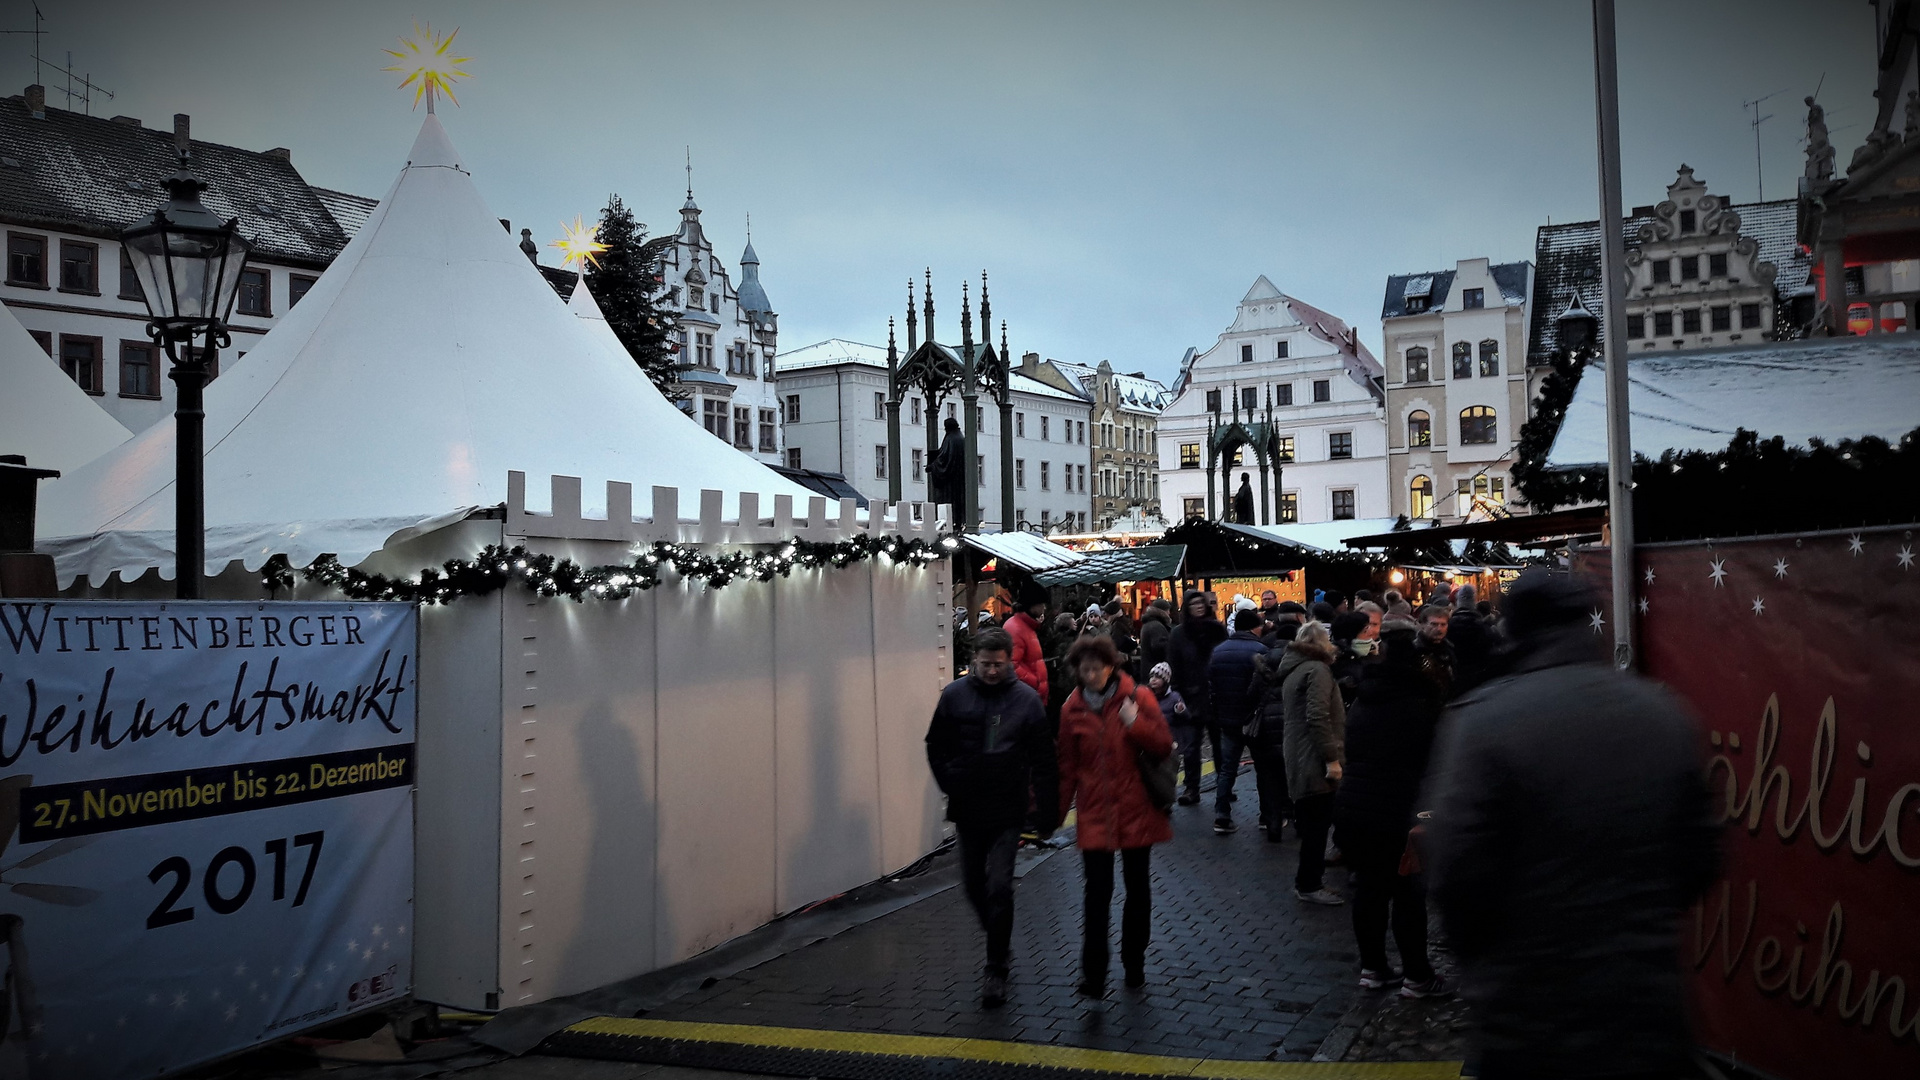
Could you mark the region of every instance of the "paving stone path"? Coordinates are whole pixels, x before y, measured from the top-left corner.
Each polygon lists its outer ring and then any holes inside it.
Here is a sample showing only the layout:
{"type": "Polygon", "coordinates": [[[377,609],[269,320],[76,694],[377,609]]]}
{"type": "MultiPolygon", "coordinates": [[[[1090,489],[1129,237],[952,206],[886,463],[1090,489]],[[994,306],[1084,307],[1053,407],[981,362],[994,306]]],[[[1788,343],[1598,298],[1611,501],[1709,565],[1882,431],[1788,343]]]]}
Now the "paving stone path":
{"type": "MultiPolygon", "coordinates": [[[[1255,826],[1258,799],[1248,775],[1235,813],[1243,828],[1227,838],[1213,835],[1209,805],[1175,808],[1175,841],[1155,848],[1153,936],[1144,990],[1128,991],[1118,985],[1118,957],[1108,998],[1094,1003],[1077,995],[1082,870],[1076,850],[1061,850],[1028,867],[1018,886],[1014,968],[1010,999],[1001,1010],[983,1011],[978,1002],[984,939],[960,889],[952,889],[830,939],[720,981],[647,1014],[653,1018],[1017,1040],[1122,1051],[1261,1060],[1310,1060],[1360,999],[1348,908],[1302,905],[1291,893],[1298,840],[1271,844],[1255,826]]],[[[1122,887],[1117,885],[1113,921],[1117,941],[1122,887]]],[[[1331,870],[1328,884],[1344,890],[1346,874],[1331,870]]]]}

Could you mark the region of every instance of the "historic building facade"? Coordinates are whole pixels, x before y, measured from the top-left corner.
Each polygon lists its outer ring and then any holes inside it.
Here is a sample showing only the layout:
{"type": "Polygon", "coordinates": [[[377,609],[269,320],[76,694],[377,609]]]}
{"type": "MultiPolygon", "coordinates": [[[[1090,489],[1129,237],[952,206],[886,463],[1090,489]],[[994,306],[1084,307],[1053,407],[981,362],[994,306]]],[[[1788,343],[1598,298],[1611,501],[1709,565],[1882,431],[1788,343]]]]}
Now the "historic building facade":
{"type": "MultiPolygon", "coordinates": [[[[1736,204],[1710,192],[1683,164],[1661,203],[1635,207],[1622,225],[1629,275],[1625,293],[1625,344],[1630,354],[1738,345],[1789,338],[1804,332],[1792,314],[1811,298],[1810,259],[1795,240],[1796,199],[1736,204]]],[[[1527,359],[1536,381],[1559,346],[1557,318],[1576,297],[1589,312],[1605,319],[1605,297],[1601,282],[1598,221],[1546,225],[1538,229],[1534,263],[1536,270],[1527,359]]]]}
{"type": "Polygon", "coordinates": [[[1149,521],[1162,518],[1157,452],[1158,414],[1173,398],[1167,387],[1139,372],[1124,374],[1115,372],[1110,361],[1102,360],[1096,367],[1041,359],[1037,353],[1026,353],[1021,360],[1020,373],[1052,385],[1078,393],[1092,403],[1088,460],[1093,476],[1091,527],[1096,530],[1108,528],[1130,513],[1149,521]]]}
{"type": "Polygon", "coordinates": [[[768,465],[782,464],[786,459],[774,371],[778,334],[777,317],[760,282],[759,261],[749,238],[742,256],[738,286],[705,233],[699,209],[689,188],[674,243],[663,252],[658,270],[665,305],[679,309],[679,384],[685,395],[680,404],[713,435],[768,465]]]}
{"type": "MultiPolygon", "coordinates": [[[[175,117],[179,132],[149,129],[133,117],[98,118],[45,106],[44,88],[31,85],[24,94],[0,100],[1,228],[8,245],[0,298],[59,367],[120,423],[136,433],[173,413],[175,392],[164,353],[145,333],[149,312],[118,238],[122,228],[151,213],[166,195],[158,182],[176,170],[176,135],[186,135],[186,116],[175,117]]],[[[190,139],[192,171],[209,186],[202,199],[216,214],[237,217],[241,234],[253,245],[229,323],[232,344],[220,353],[218,367],[230,370],[288,310],[298,303],[364,222],[378,201],[310,185],[299,175],[286,148],[253,151],[190,139]]]]}
{"type": "MultiPolygon", "coordinates": [[[[1263,274],[1240,301],[1233,322],[1206,351],[1188,350],[1173,398],[1159,416],[1157,434],[1160,497],[1169,517],[1222,517],[1230,504],[1232,490],[1219,491],[1219,466],[1209,457],[1215,431],[1253,425],[1269,436],[1279,479],[1258,503],[1259,523],[1312,522],[1387,517],[1391,503],[1387,487],[1385,397],[1382,366],[1342,320],[1281,292],[1263,274]]],[[[1255,473],[1256,452],[1232,448],[1231,484],[1255,473]]]]}
{"type": "MultiPolygon", "coordinates": [[[[784,464],[791,468],[840,473],[869,499],[888,499],[887,348],[840,339],[833,339],[780,354],[776,366],[786,442],[784,464]]],[[[1008,528],[1044,531],[1085,531],[1091,520],[1089,448],[1092,403],[1081,394],[1032,378],[1016,369],[1011,378],[1014,521],[1008,528]]],[[[1000,447],[1005,436],[996,404],[983,393],[977,416],[977,470],[982,529],[1002,530],[1000,447]]],[[[899,414],[902,500],[925,501],[930,458],[926,433],[929,417],[921,393],[904,390],[899,414]]],[[[959,416],[960,396],[956,391],[941,402],[936,424],[959,416]]]]}
{"type": "Polygon", "coordinates": [[[1529,403],[1525,352],[1532,302],[1532,265],[1526,262],[1497,264],[1480,258],[1459,261],[1452,270],[1388,277],[1382,311],[1388,480],[1392,516],[1449,523],[1465,520],[1477,507],[1483,514],[1506,512],[1512,483],[1509,471],[1529,403]]]}

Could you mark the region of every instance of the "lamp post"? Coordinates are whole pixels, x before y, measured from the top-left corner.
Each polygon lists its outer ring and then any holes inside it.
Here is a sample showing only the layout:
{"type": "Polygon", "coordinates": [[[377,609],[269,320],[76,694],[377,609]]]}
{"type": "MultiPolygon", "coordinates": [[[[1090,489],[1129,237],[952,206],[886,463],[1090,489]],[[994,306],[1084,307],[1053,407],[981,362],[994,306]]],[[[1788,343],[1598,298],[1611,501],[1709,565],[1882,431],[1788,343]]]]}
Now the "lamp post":
{"type": "Polygon", "coordinates": [[[148,335],[165,349],[170,365],[169,378],[176,382],[176,595],[181,599],[199,599],[204,565],[204,428],[203,389],[217,361],[219,348],[230,343],[226,321],[233,304],[250,245],[239,235],[237,219],[223,221],[200,202],[199,193],[207,188],[189,169],[190,144],[186,115],[175,115],[175,134],[178,170],[162,182],[168,197],[151,215],[126,228],[120,235],[149,311],[148,335]],[[204,349],[192,346],[196,336],[205,340],[204,349]]]}

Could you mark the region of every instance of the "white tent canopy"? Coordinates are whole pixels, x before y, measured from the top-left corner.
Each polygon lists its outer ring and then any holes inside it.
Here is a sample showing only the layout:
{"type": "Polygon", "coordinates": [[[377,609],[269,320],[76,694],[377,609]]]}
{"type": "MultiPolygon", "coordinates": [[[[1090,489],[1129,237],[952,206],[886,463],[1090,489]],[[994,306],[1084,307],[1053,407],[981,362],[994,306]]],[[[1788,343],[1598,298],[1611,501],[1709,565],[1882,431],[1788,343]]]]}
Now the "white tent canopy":
{"type": "MultiPolygon", "coordinates": [[[[392,190],[323,277],[246,358],[206,391],[206,573],[217,574],[235,559],[253,570],[278,553],[302,567],[325,552],[352,566],[393,540],[424,534],[504,499],[508,470],[582,477],[589,492],[608,479],[633,482],[635,515],[650,516],[652,486],[723,492],[730,517],[742,492],[793,496],[801,506],[812,494],[710,436],[660,395],[601,323],[601,339],[567,310],[488,210],[436,117],[429,115],[392,190]]],[[[55,556],[63,586],[81,575],[99,584],[116,571],[129,580],[151,568],[172,573],[174,427],[169,419],[46,490],[39,526],[40,548],[55,556]]]]}
{"type": "MultiPolygon", "coordinates": [[[[1633,356],[1628,367],[1633,452],[1654,460],[1667,451],[1724,451],[1740,427],[1756,432],[1762,439],[1782,436],[1789,445],[1806,445],[1812,437],[1832,442],[1872,435],[1894,442],[1920,424],[1920,335],[1903,333],[1861,337],[1823,338],[1752,346],[1633,356]]],[[[1604,362],[1595,362],[1583,374],[1546,461],[1550,468],[1598,466],[1607,460],[1604,362]]]]}
{"type": "Polygon", "coordinates": [[[91,399],[55,363],[4,305],[0,305],[0,454],[22,454],[30,466],[69,472],[82,466],[132,438],[130,432],[91,399]]]}

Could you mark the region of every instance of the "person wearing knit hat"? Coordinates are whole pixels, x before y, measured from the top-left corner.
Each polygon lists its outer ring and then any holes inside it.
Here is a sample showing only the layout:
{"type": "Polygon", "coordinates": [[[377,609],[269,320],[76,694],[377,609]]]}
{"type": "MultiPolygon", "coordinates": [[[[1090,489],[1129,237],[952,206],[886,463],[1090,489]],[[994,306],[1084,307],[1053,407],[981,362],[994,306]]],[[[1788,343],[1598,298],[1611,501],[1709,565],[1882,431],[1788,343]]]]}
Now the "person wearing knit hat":
{"type": "Polygon", "coordinates": [[[1154,664],[1150,671],[1147,685],[1159,702],[1163,716],[1170,723],[1187,723],[1187,707],[1181,695],[1172,685],[1173,679],[1171,666],[1166,661],[1154,664]]]}

